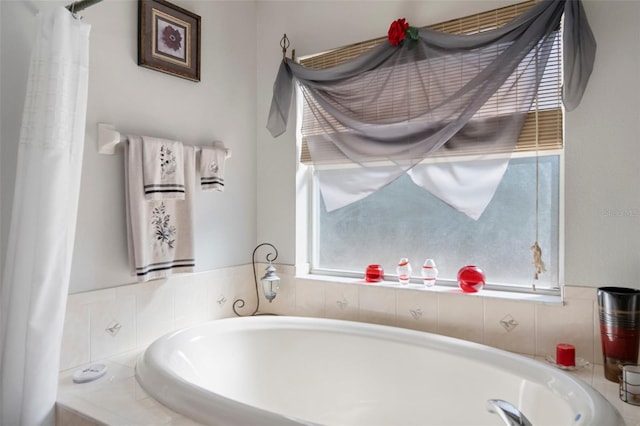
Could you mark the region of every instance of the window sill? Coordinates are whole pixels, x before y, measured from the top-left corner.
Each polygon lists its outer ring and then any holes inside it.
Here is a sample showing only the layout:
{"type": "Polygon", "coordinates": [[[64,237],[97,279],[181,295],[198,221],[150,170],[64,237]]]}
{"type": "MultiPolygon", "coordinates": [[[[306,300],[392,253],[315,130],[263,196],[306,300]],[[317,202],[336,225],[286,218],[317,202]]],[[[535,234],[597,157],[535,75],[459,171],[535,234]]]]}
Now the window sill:
{"type": "Polygon", "coordinates": [[[476,293],[464,293],[459,289],[454,287],[442,285],[436,285],[432,287],[428,287],[418,284],[412,284],[402,285],[397,282],[391,281],[384,281],[376,283],[367,282],[363,279],[347,277],[306,273],[297,275],[296,280],[300,282],[311,282],[336,283],[350,285],[360,285],[374,287],[392,288],[402,291],[409,291],[430,292],[440,294],[446,294],[459,295],[469,297],[476,297],[537,303],[546,304],[563,304],[563,297],[559,294],[539,294],[524,292],[484,289],[476,293]]]}

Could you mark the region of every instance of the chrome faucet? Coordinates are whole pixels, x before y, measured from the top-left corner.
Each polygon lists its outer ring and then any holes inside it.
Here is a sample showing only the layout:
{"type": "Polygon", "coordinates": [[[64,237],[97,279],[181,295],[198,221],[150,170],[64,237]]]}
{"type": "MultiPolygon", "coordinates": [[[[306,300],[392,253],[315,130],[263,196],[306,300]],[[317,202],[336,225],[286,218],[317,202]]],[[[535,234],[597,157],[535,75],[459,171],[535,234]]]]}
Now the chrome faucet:
{"type": "Polygon", "coordinates": [[[487,401],[487,409],[489,412],[497,414],[504,422],[506,426],[532,426],[532,424],[526,417],[526,416],[510,403],[503,400],[495,399],[491,399],[487,401]]]}

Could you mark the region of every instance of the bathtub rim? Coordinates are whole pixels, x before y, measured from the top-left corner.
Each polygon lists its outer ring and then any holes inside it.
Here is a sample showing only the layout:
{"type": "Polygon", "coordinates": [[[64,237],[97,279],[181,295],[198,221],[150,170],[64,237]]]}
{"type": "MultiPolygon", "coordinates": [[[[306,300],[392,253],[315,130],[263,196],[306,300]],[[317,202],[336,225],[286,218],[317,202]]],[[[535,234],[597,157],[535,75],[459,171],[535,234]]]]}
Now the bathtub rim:
{"type": "Polygon", "coordinates": [[[263,425],[316,425],[311,422],[255,407],[199,387],[168,369],[162,368],[163,358],[156,348],[167,351],[166,342],[189,338],[210,327],[221,327],[226,331],[279,329],[336,332],[421,346],[452,354],[479,355],[473,359],[496,366],[495,357],[500,359],[499,366],[510,372],[517,371],[521,377],[540,384],[563,399],[573,408],[578,401],[589,400],[589,424],[598,425],[616,419],[619,425],[625,424],[620,412],[600,393],[585,382],[552,366],[528,357],[478,343],[427,332],[384,325],[334,319],[290,316],[259,316],[252,317],[228,318],[210,321],[171,332],[157,339],[141,354],[135,368],[135,377],[142,388],[152,397],[166,406],[186,416],[207,424],[207,418],[199,416],[199,406],[217,405],[216,415],[224,419],[225,425],[242,425],[254,423],[258,417],[263,425]],[[541,371],[558,380],[553,387],[544,384],[533,371],[541,371]],[[581,391],[569,399],[563,388],[581,391]],[[170,391],[164,383],[172,383],[170,391]]]}

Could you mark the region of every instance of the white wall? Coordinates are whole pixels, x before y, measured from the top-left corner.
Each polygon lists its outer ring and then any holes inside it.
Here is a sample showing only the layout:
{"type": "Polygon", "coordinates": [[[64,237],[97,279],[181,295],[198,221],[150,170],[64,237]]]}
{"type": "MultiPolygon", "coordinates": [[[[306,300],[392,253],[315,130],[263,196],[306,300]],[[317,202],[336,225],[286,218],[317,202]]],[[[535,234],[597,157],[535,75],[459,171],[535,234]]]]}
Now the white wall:
{"type": "MultiPolygon", "coordinates": [[[[78,220],[70,289],[71,293],[135,282],[128,272],[122,146],[114,156],[98,155],[96,148],[96,123],[101,122],[112,123],[122,132],[171,138],[195,145],[204,145],[220,139],[234,152],[225,170],[226,192],[198,192],[196,198],[195,227],[197,271],[202,271],[248,263],[256,240],[255,164],[256,112],[255,104],[256,34],[255,3],[242,1],[173,1],[178,5],[202,17],[202,48],[201,81],[197,83],[137,66],[137,30],[138,2],[133,0],[103,1],[84,11],[84,21],[92,25],[87,125],[78,220]]],[[[1,54],[2,120],[1,134],[2,172],[2,247],[6,246],[14,181],[19,129],[35,20],[34,12],[43,4],[39,2],[2,0],[0,4],[2,11],[2,50],[1,54]]]]}
{"type": "MultiPolygon", "coordinates": [[[[640,144],[636,141],[640,130],[640,108],[637,103],[640,93],[640,57],[637,53],[640,42],[640,3],[621,0],[586,0],[584,6],[598,42],[598,51],[593,75],[581,105],[566,116],[566,241],[565,284],[579,286],[615,285],[640,288],[640,223],[640,144]]],[[[295,127],[291,125],[286,133],[274,140],[264,127],[270,103],[272,86],[281,56],[278,41],[285,32],[299,57],[336,47],[385,35],[391,20],[405,16],[410,24],[421,26],[513,3],[515,1],[307,1],[303,2],[273,1],[258,2],[258,97],[258,235],[278,243],[285,261],[291,264],[295,256],[295,230],[292,225],[296,207],[296,194],[300,189],[295,186],[295,127]],[[269,189],[277,189],[276,198],[272,200],[265,195],[269,189]]]]}
{"type": "MultiPolygon", "coordinates": [[[[391,21],[404,16],[413,25],[424,25],[517,2],[512,0],[366,1],[173,1],[202,16],[202,82],[194,83],[136,66],[137,1],[132,0],[106,1],[85,11],[85,21],[92,24],[90,81],[86,139],[78,227],[71,283],[72,293],[133,282],[127,272],[122,152],[110,158],[95,153],[95,123],[109,121],[125,132],[155,134],[199,145],[220,138],[234,151],[226,171],[226,192],[197,194],[196,224],[199,271],[247,263],[256,242],[269,241],[277,245],[282,263],[293,264],[304,259],[304,239],[295,239],[296,214],[296,195],[305,192],[296,182],[296,153],[294,127],[276,140],[265,129],[273,82],[281,56],[280,39],[286,32],[299,56],[384,35],[391,21]]],[[[581,106],[566,116],[566,219],[565,282],[571,285],[640,287],[634,278],[640,274],[640,147],[636,141],[640,128],[640,110],[636,103],[640,90],[640,57],[634,53],[640,43],[640,2],[586,0],[585,7],[599,46],[594,72],[581,106]]],[[[17,144],[37,2],[1,0],[1,125],[0,210],[2,249],[6,244],[14,182],[17,144]]]]}
{"type": "Polygon", "coordinates": [[[640,57],[639,53],[640,39],[640,2],[592,0],[585,3],[585,8],[598,43],[596,62],[589,86],[580,106],[566,116],[566,213],[565,228],[567,244],[566,255],[566,280],[568,284],[593,286],[616,285],[640,288],[640,210],[640,147],[638,136],[640,132],[640,57]]]}

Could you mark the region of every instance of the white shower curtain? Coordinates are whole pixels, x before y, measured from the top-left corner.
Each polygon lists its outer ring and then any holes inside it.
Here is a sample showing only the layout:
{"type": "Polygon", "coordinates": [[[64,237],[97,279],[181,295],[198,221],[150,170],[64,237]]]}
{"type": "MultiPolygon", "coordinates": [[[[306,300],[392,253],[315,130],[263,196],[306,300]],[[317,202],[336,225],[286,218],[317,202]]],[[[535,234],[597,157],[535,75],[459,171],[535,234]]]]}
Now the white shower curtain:
{"type": "Polygon", "coordinates": [[[54,425],[61,341],[70,275],[79,194],[87,99],[89,38],[90,26],[77,20],[63,7],[47,6],[38,13],[37,32],[32,53],[19,144],[15,188],[6,261],[1,291],[0,358],[0,425],[54,425]]]}

